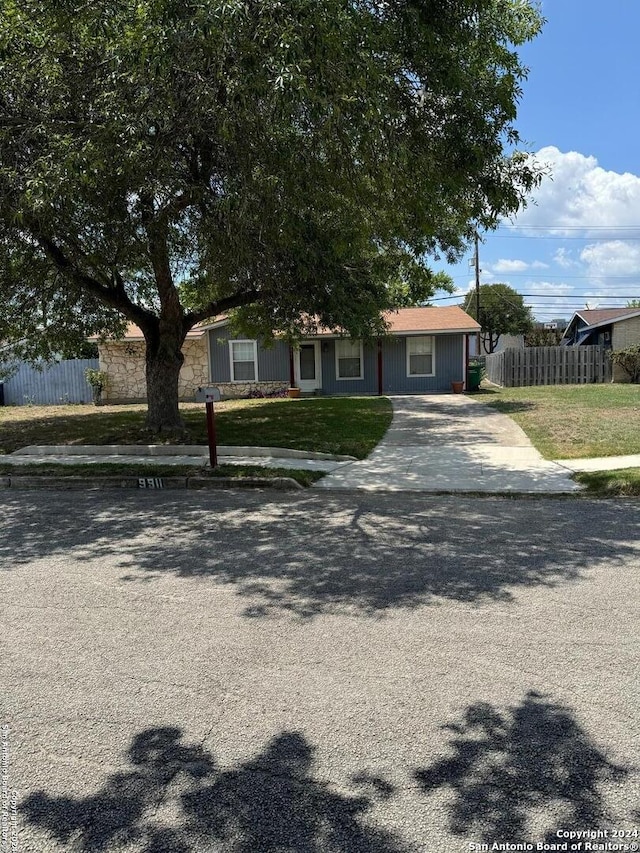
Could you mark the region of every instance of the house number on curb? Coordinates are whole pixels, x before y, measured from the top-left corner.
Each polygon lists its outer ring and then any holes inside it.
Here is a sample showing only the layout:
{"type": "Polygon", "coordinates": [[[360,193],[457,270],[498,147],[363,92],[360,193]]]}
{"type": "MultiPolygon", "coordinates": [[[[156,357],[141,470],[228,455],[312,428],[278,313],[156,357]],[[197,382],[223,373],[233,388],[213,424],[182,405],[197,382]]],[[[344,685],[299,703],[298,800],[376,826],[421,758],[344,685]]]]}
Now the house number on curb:
{"type": "Polygon", "coordinates": [[[141,489],[164,489],[163,479],[158,477],[157,478],[151,477],[146,478],[138,478],[138,487],[141,489]]]}

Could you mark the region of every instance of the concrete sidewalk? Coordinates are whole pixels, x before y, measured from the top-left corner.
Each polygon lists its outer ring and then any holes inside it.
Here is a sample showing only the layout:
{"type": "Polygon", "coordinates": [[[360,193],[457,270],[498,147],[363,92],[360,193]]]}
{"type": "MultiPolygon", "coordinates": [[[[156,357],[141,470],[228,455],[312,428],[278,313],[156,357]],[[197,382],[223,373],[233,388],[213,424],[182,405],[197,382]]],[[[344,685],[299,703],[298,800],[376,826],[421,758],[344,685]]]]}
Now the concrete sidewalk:
{"type": "Polygon", "coordinates": [[[567,459],[555,460],[555,464],[559,465],[573,472],[591,472],[617,470],[640,467],[640,454],[633,455],[578,459],[567,459]]]}
{"type": "Polygon", "coordinates": [[[394,414],[392,424],[383,440],[366,460],[355,462],[331,473],[316,484],[314,488],[331,489],[345,489],[509,493],[570,493],[579,491],[581,487],[573,481],[567,468],[543,459],[522,430],[508,417],[497,412],[468,395],[392,396],[394,414]]]}
{"type": "MultiPolygon", "coordinates": [[[[112,464],[190,466],[197,468],[209,467],[209,447],[198,445],[72,445],[40,446],[36,445],[23,448],[11,454],[1,457],[3,462],[14,465],[43,464],[78,465],[112,464]]],[[[220,446],[217,450],[219,464],[242,466],[250,465],[264,467],[331,472],[354,461],[354,457],[302,451],[284,448],[220,446]]]]}

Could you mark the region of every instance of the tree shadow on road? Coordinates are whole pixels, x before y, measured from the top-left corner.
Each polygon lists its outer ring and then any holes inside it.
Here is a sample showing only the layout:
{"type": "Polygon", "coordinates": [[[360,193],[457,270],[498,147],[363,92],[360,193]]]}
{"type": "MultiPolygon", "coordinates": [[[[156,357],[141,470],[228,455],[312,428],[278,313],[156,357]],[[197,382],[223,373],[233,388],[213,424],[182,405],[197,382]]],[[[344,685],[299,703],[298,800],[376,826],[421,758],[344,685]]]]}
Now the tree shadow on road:
{"type": "MultiPolygon", "coordinates": [[[[211,754],[200,746],[184,746],[180,728],[157,728],[143,731],[134,738],[128,753],[131,769],[110,776],[98,793],[84,798],[56,797],[40,791],[29,796],[20,806],[24,818],[75,853],[98,853],[132,844],[142,853],[191,853],[214,850],[226,853],[409,853],[409,849],[392,833],[366,824],[365,815],[375,802],[372,796],[347,796],[336,792],[313,776],[314,748],[301,733],[285,731],[275,737],[258,756],[232,769],[220,768],[211,754]],[[161,805],[170,799],[172,820],[163,822],[161,805]]],[[[393,787],[383,780],[375,779],[384,789],[376,795],[385,799],[393,794],[393,787]]],[[[371,781],[362,776],[361,784],[371,781]]]]}
{"type": "MultiPolygon", "coordinates": [[[[639,517],[622,502],[486,499],[444,496],[310,494],[298,497],[226,492],[222,495],[179,493],[136,494],[105,492],[96,494],[34,493],[4,497],[4,542],[0,541],[0,568],[15,568],[38,559],[64,556],[67,564],[78,564],[82,576],[116,566],[115,584],[151,583],[169,574],[181,580],[197,579],[201,586],[225,585],[241,599],[246,617],[258,618],[285,613],[305,620],[322,613],[345,613],[378,617],[393,608],[412,608],[448,600],[477,604],[493,601],[516,602],[519,591],[534,587],[569,586],[602,565],[614,572],[638,557],[639,517]]],[[[65,595],[65,587],[57,586],[56,595],[65,595]]]]}
{"type": "MultiPolygon", "coordinates": [[[[448,808],[450,831],[454,834],[491,844],[498,842],[520,843],[559,842],[567,839],[557,837],[557,830],[603,829],[614,819],[608,810],[603,791],[604,784],[623,782],[630,770],[610,761],[579,725],[570,709],[554,703],[537,692],[529,692],[517,707],[501,712],[488,703],[478,703],[468,707],[462,721],[445,726],[455,734],[450,743],[454,755],[415,771],[415,778],[427,795],[444,788],[454,793],[448,808]]],[[[569,845],[568,850],[585,848],[569,845]]]]}

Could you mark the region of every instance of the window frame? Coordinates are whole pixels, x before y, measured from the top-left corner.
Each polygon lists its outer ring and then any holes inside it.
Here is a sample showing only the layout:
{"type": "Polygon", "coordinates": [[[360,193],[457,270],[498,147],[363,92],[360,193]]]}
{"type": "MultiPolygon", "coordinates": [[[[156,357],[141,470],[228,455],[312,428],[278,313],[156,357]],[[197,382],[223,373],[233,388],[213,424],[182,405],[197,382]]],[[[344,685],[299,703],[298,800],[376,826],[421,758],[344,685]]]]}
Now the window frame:
{"type": "Polygon", "coordinates": [[[408,379],[419,378],[431,378],[436,376],[436,335],[411,335],[406,337],[406,375],[408,379]],[[410,373],[411,360],[411,355],[416,353],[411,353],[410,341],[428,337],[431,341],[431,373],[410,373]]]}
{"type": "Polygon", "coordinates": [[[335,366],[335,373],[336,381],[360,381],[364,380],[364,359],[363,344],[362,340],[354,340],[350,338],[337,338],[334,346],[335,366]],[[338,351],[338,344],[342,342],[348,342],[359,345],[360,372],[359,376],[340,376],[339,371],[339,367],[340,357],[338,351]]]}
{"type": "MultiPolygon", "coordinates": [[[[241,339],[229,339],[230,383],[241,383],[258,382],[258,365],[257,340],[241,339]],[[253,349],[254,379],[236,379],[234,368],[234,351],[233,344],[251,344],[253,349]]],[[[238,363],[249,363],[249,359],[243,362],[235,360],[238,363]]]]}

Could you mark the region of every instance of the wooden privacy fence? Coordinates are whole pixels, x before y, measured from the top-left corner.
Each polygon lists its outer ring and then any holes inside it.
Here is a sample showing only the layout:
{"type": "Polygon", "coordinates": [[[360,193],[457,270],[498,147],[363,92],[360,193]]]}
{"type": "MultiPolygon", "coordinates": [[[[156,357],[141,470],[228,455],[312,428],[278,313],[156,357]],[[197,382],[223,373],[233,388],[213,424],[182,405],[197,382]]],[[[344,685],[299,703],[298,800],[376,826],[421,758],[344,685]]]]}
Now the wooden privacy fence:
{"type": "Polygon", "coordinates": [[[509,349],[486,356],[486,378],[495,384],[507,387],[565,384],[585,384],[610,382],[612,377],[612,368],[608,350],[599,346],[589,346],[579,347],[559,346],[557,347],[530,347],[522,349],[509,349]]]}

